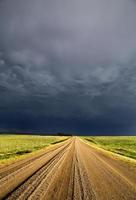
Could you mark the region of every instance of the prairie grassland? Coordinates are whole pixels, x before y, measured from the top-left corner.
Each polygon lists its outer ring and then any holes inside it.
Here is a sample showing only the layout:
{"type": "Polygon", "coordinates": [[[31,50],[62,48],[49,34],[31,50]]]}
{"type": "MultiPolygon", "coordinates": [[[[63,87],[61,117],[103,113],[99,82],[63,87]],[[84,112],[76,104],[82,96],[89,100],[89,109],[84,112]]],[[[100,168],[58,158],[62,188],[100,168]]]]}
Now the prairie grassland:
{"type": "Polygon", "coordinates": [[[104,149],[121,155],[135,159],[136,159],[136,136],[89,136],[85,137],[82,138],[88,141],[92,144],[96,145],[104,149]]]}
{"type": "MultiPolygon", "coordinates": [[[[21,199],[30,199],[63,200],[67,199],[72,200],[74,195],[74,200],[87,200],[112,200],[136,200],[136,165],[131,162],[125,162],[125,160],[116,159],[119,156],[108,156],[112,153],[105,153],[104,151],[97,148],[93,148],[88,145],[77,137],[71,137],[71,139],[65,143],[60,143],[63,145],[60,147],[50,148],[50,152],[46,154],[46,149],[42,149],[42,156],[35,152],[33,156],[10,165],[2,167],[0,170],[0,199],[10,199],[14,200],[21,199]]],[[[130,159],[134,161],[134,159],[130,159]]]]}
{"type": "Polygon", "coordinates": [[[51,144],[53,144],[58,143],[67,139],[69,137],[49,136],[45,136],[23,135],[0,135],[0,161],[5,160],[15,159],[18,157],[22,156],[22,155],[30,153],[48,146],[51,144]]]}

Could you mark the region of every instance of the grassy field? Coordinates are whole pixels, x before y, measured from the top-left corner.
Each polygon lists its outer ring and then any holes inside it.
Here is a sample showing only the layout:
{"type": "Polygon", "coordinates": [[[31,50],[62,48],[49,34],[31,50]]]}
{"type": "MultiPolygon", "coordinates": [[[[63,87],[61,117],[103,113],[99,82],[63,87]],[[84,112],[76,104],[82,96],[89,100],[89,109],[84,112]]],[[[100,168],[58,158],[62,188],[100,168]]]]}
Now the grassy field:
{"type": "Polygon", "coordinates": [[[50,144],[54,144],[62,141],[67,139],[69,137],[49,136],[41,136],[15,135],[0,135],[0,161],[5,160],[16,159],[16,158],[28,153],[30,153],[37,150],[41,149],[50,145],[50,144]]]}
{"type": "Polygon", "coordinates": [[[92,144],[96,145],[102,148],[118,154],[135,159],[136,159],[136,136],[99,136],[93,137],[89,136],[91,137],[83,137],[84,139],[88,141],[92,144]]]}

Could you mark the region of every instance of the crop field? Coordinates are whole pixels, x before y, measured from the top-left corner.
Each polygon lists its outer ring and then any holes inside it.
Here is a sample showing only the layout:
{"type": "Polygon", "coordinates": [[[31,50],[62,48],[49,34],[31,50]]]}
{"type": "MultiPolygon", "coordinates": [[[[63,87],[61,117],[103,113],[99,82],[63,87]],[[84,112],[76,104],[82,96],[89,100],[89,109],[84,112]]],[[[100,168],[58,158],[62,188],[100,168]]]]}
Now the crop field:
{"type": "Polygon", "coordinates": [[[22,156],[22,155],[30,153],[48,146],[51,144],[54,144],[62,141],[67,139],[67,137],[51,136],[44,136],[20,135],[0,135],[0,161],[3,161],[15,159],[18,157],[22,156]]]}
{"type": "Polygon", "coordinates": [[[98,146],[109,151],[122,155],[128,157],[135,159],[136,159],[136,136],[97,136],[99,137],[95,136],[94,137],[90,136],[91,137],[83,137],[84,139],[88,141],[93,145],[93,144],[98,146]]]}

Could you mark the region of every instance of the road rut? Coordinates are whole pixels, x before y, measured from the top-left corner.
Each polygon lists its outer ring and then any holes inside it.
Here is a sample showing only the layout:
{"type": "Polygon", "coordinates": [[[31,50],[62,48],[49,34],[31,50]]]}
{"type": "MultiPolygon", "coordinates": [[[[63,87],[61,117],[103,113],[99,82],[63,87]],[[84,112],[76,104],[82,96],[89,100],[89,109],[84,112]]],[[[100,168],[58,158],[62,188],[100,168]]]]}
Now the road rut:
{"type": "Polygon", "coordinates": [[[72,137],[72,138],[58,145],[54,145],[54,147],[49,150],[46,150],[29,158],[20,161],[10,165],[4,168],[0,169],[0,199],[15,200],[39,200],[37,199],[44,200],[136,200],[136,166],[121,160],[115,159],[102,151],[90,146],[86,144],[80,139],[77,137],[72,137]]]}

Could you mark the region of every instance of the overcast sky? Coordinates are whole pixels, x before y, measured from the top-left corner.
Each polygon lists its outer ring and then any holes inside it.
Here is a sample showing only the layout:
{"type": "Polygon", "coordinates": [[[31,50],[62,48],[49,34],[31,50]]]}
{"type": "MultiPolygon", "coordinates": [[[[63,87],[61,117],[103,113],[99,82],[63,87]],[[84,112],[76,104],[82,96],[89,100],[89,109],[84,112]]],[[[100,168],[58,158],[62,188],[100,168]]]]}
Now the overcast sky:
{"type": "Polygon", "coordinates": [[[72,132],[78,134],[113,134],[118,135],[123,134],[136,135],[136,0],[34,0],[1,0],[0,3],[0,130],[13,131],[20,131],[51,132],[72,132]]]}

